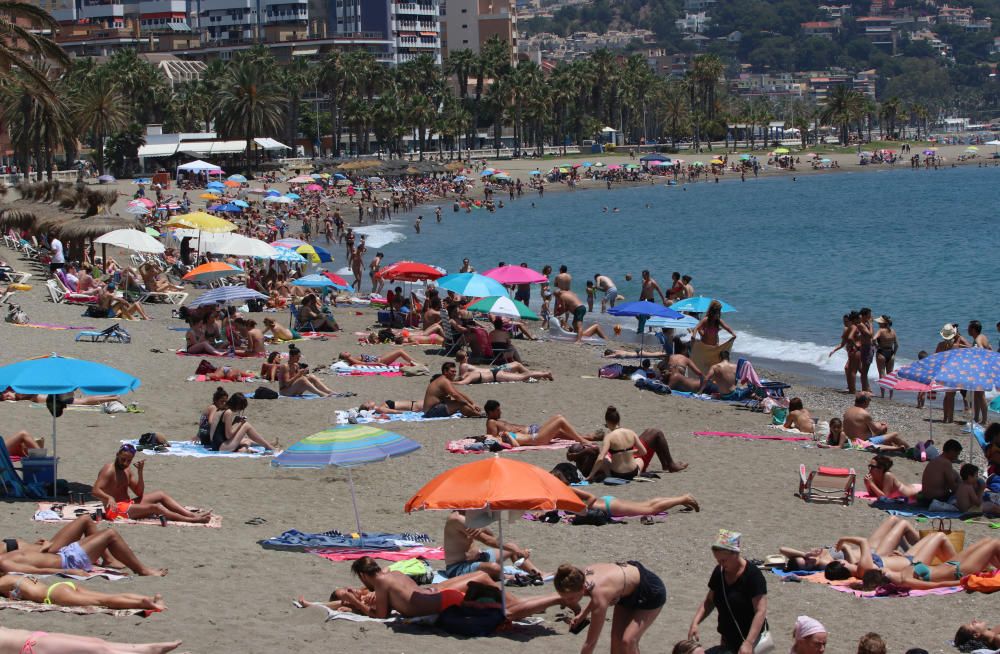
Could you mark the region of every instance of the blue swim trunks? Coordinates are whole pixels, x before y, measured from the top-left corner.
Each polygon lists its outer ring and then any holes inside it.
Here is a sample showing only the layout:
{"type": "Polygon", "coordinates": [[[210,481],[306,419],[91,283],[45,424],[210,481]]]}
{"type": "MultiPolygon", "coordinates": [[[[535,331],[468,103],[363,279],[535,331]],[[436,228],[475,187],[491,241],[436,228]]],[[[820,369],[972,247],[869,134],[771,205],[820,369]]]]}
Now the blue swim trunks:
{"type": "Polygon", "coordinates": [[[882,445],[887,438],[884,436],[872,436],[867,439],[871,444],[878,446],[882,445]]]}
{"type": "Polygon", "coordinates": [[[444,576],[450,578],[474,572],[478,570],[482,562],[497,562],[496,553],[492,550],[480,551],[479,557],[473,561],[464,561],[448,565],[445,570],[444,576]]]}

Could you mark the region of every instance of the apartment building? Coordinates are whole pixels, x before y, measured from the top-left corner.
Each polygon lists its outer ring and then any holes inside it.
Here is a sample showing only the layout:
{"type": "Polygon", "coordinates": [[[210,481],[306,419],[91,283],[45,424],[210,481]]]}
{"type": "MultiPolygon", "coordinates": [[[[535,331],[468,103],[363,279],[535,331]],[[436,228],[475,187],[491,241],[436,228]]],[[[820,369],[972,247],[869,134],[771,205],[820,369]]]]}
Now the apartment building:
{"type": "Polygon", "coordinates": [[[516,0],[442,0],[441,7],[442,40],[444,57],[450,52],[466,49],[478,54],[482,47],[490,38],[497,37],[500,41],[508,44],[512,63],[516,60],[518,48],[516,0]]]}

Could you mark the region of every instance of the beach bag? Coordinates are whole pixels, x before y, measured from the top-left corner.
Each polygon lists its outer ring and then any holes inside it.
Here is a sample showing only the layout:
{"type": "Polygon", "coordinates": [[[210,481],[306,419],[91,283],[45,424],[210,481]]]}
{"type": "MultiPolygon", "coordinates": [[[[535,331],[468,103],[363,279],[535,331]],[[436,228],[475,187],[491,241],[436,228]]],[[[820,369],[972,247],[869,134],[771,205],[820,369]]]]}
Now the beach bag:
{"type": "Polygon", "coordinates": [[[635,387],[644,390],[648,390],[658,394],[667,395],[672,393],[671,389],[665,384],[659,381],[645,378],[641,378],[635,381],[635,387]]]}
{"type": "Polygon", "coordinates": [[[5,321],[8,323],[17,324],[28,324],[30,321],[28,315],[22,310],[20,306],[12,304],[8,304],[8,312],[5,317],[5,321]]]}
{"type": "MultiPolygon", "coordinates": [[[[956,530],[952,528],[952,523],[950,519],[945,519],[939,518],[931,520],[931,529],[918,529],[919,537],[922,539],[931,534],[939,532],[944,534],[956,552],[962,552],[964,548],[965,538],[965,531],[960,529],[956,530]]],[[[931,562],[931,565],[942,563],[936,556],[935,560],[931,562]]]]}
{"type": "Polygon", "coordinates": [[[464,605],[452,606],[439,614],[436,624],[437,627],[453,635],[468,637],[481,637],[493,634],[506,620],[503,610],[498,607],[475,606],[464,605]]]}
{"type": "Polygon", "coordinates": [[[426,560],[419,558],[413,558],[394,563],[387,568],[391,571],[400,572],[413,579],[419,585],[423,585],[432,583],[434,576],[434,570],[426,560]]]}
{"type": "Polygon", "coordinates": [[[570,520],[571,525],[581,525],[602,526],[611,522],[611,517],[609,513],[602,509],[588,509],[585,514],[573,516],[570,520]]]}
{"type": "Polygon", "coordinates": [[[993,571],[964,576],[960,583],[966,590],[984,593],[992,593],[1000,591],[1000,571],[993,571]]]}
{"type": "Polygon", "coordinates": [[[247,305],[250,312],[262,312],[265,306],[266,306],[265,301],[259,298],[255,298],[247,301],[247,305]]]}
{"type": "Polygon", "coordinates": [[[253,399],[278,399],[280,394],[272,389],[265,386],[259,386],[255,391],[253,395],[253,399]]]}
{"type": "Polygon", "coordinates": [[[617,363],[613,363],[602,367],[599,371],[598,377],[606,379],[621,379],[623,372],[623,366],[617,363]]]}
{"type": "Polygon", "coordinates": [[[774,407],[771,411],[771,417],[773,425],[784,425],[785,421],[787,417],[788,409],[781,407],[774,407]]]}

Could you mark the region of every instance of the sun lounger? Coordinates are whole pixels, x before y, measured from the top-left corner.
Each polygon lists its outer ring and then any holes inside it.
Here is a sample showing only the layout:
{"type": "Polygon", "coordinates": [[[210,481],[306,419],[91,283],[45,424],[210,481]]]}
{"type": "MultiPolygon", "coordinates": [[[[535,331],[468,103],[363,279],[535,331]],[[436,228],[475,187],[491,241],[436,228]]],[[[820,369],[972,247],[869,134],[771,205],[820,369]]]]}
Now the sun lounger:
{"type": "Polygon", "coordinates": [[[856,479],[856,471],[852,468],[836,468],[820,466],[815,470],[807,472],[806,466],[801,463],[799,472],[800,478],[798,495],[808,502],[820,499],[830,502],[842,502],[845,506],[853,504],[856,479]]]}
{"type": "Polygon", "coordinates": [[[97,302],[97,297],[89,295],[70,292],[60,285],[57,279],[53,278],[46,281],[46,285],[51,301],[56,304],[64,303],[73,304],[91,304],[97,302]]]}
{"type": "Polygon", "coordinates": [[[75,341],[100,342],[127,343],[131,343],[131,335],[118,323],[117,323],[101,331],[82,331],[76,336],[75,341]]]}
{"type": "Polygon", "coordinates": [[[161,302],[176,305],[184,304],[189,294],[181,291],[162,291],[162,292],[142,290],[139,294],[138,301],[144,303],[161,302]]]}

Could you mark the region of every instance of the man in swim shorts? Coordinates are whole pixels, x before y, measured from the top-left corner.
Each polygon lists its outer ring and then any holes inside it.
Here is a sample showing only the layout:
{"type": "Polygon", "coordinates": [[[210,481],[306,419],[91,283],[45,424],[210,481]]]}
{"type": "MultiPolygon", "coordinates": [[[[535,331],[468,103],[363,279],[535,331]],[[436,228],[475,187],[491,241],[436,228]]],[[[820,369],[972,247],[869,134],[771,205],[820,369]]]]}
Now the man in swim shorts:
{"type": "Polygon", "coordinates": [[[108,520],[114,520],[120,517],[136,520],[156,516],[161,516],[169,521],[196,523],[207,523],[211,518],[210,512],[202,512],[196,513],[188,510],[162,491],[145,493],[143,473],[145,460],[136,463],[137,476],[133,477],[129,470],[136,452],[135,446],[124,444],[119,449],[113,462],[103,466],[93,487],[92,494],[104,504],[105,516],[108,520]],[[130,496],[129,490],[137,497],[133,500],[130,496]]]}
{"type": "Polygon", "coordinates": [[[605,313],[608,307],[614,307],[618,296],[618,291],[613,281],[610,277],[602,274],[595,274],[594,278],[597,289],[604,292],[604,297],[601,302],[601,313],[605,313]]]}
{"type": "Polygon", "coordinates": [[[460,412],[467,417],[483,417],[483,410],[453,384],[457,376],[457,366],[455,362],[449,361],[442,364],[441,374],[433,376],[427,387],[422,405],[424,411],[423,418],[441,418],[450,416],[460,412]]]}
{"type": "Polygon", "coordinates": [[[870,397],[864,393],[860,393],[856,396],[854,406],[846,410],[843,417],[843,429],[848,438],[868,440],[882,451],[904,451],[909,448],[908,444],[901,438],[897,432],[889,432],[888,423],[874,421],[868,410],[870,403],[870,397]]]}
{"type": "Polygon", "coordinates": [[[0,555],[0,572],[7,573],[14,572],[28,574],[59,574],[68,570],[90,571],[93,567],[93,562],[103,559],[107,562],[110,555],[140,576],[163,576],[167,571],[146,567],[137,557],[119,533],[109,528],[63,546],[56,553],[48,552],[19,550],[0,555]]]}
{"type": "Polygon", "coordinates": [[[572,318],[572,328],[576,335],[576,342],[580,341],[585,337],[596,335],[603,339],[608,339],[598,324],[592,325],[584,330],[583,320],[587,312],[586,306],[574,292],[566,290],[558,289],[553,292],[556,299],[556,306],[555,315],[570,314],[572,318]]]}
{"type": "Polygon", "coordinates": [[[590,443],[589,435],[585,436],[580,434],[562,415],[555,415],[542,424],[522,425],[501,420],[501,410],[499,402],[491,399],[485,403],[484,408],[487,417],[486,428],[487,435],[515,446],[534,445],[545,445],[556,439],[573,440],[579,443],[586,444],[590,443]]]}
{"type": "MultiPolygon", "coordinates": [[[[499,544],[493,533],[487,528],[472,529],[467,527],[465,511],[451,511],[444,529],[445,575],[450,578],[479,571],[487,573],[493,580],[499,581],[502,577],[503,570],[498,553],[499,544]],[[478,541],[489,548],[484,551],[474,544],[478,541]]],[[[509,559],[532,578],[540,580],[544,575],[529,561],[530,551],[523,549],[515,543],[505,540],[503,560],[509,559]]]]}

